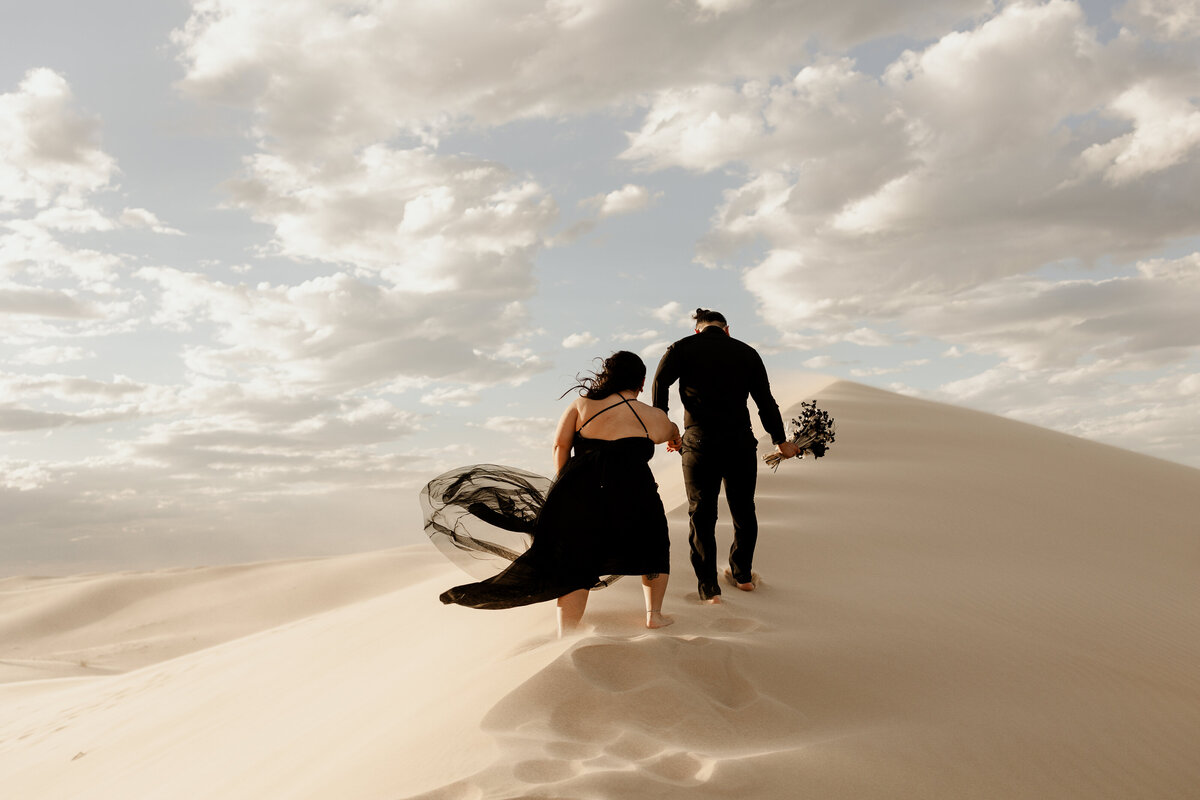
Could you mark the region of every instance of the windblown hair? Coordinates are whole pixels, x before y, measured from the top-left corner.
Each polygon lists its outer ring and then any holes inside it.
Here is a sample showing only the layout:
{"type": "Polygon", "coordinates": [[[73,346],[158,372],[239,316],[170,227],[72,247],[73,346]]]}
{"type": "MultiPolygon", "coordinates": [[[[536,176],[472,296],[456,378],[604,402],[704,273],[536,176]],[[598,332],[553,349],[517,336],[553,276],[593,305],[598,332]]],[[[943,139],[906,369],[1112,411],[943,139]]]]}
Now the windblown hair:
{"type": "Polygon", "coordinates": [[[584,377],[577,376],[577,384],[569,388],[562,396],[574,390],[584,397],[595,400],[601,399],[624,390],[637,390],[641,388],[646,376],[646,367],[640,356],[628,351],[617,351],[602,361],[599,370],[584,377]]]}
{"type": "Polygon", "coordinates": [[[713,310],[697,308],[692,315],[692,319],[695,320],[696,326],[699,327],[713,323],[718,324],[723,327],[729,327],[726,319],[720,312],[713,310]]]}

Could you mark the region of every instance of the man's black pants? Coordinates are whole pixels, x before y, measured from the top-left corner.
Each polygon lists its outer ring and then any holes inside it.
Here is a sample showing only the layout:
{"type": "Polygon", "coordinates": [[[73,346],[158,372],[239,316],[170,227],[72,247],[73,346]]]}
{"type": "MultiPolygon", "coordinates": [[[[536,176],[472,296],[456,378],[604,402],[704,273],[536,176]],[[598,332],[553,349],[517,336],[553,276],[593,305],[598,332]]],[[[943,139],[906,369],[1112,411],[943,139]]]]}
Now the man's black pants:
{"type": "Polygon", "coordinates": [[[754,501],[757,472],[757,445],[750,430],[735,433],[703,431],[697,426],[691,426],[683,434],[682,465],[689,506],[691,561],[698,580],[700,597],[704,600],[722,593],[718,581],[715,530],[718,512],[718,498],[723,482],[734,530],[734,536],[729,555],[729,563],[735,580],[743,583],[751,581],[751,568],[758,530],[754,501]]]}

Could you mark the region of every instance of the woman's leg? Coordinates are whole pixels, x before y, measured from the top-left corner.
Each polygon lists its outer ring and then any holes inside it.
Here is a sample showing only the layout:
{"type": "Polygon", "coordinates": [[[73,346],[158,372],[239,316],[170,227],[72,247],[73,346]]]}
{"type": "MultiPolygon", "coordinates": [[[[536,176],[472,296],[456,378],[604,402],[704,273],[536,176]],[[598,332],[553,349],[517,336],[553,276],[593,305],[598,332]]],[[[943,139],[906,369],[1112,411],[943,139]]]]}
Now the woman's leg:
{"type": "Polygon", "coordinates": [[[589,592],[589,589],[579,589],[558,598],[557,607],[558,634],[560,638],[576,630],[580,623],[585,610],[589,592]]]}
{"type": "Polygon", "coordinates": [[[661,612],[669,577],[666,573],[654,575],[644,575],[642,580],[646,606],[646,628],[659,628],[667,626],[675,622],[672,618],[664,616],[661,612]]]}

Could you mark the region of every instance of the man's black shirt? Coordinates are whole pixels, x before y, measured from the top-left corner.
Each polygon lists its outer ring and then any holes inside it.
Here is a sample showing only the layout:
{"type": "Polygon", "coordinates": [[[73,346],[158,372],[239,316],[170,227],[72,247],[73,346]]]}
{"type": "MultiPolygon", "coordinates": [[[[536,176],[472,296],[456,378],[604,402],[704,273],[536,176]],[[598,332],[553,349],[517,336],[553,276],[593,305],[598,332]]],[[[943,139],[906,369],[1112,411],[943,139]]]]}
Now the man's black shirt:
{"type": "Polygon", "coordinates": [[[681,398],[685,411],[685,427],[699,426],[703,431],[735,433],[751,429],[747,398],[753,396],[762,425],[776,445],[786,439],[782,418],[778,406],[771,393],[766,372],[760,356],[754,348],[731,337],[719,325],[710,325],[670,346],[660,361],[653,381],[653,405],[665,411],[668,407],[668,389],[673,382],[679,381],[681,398]]]}

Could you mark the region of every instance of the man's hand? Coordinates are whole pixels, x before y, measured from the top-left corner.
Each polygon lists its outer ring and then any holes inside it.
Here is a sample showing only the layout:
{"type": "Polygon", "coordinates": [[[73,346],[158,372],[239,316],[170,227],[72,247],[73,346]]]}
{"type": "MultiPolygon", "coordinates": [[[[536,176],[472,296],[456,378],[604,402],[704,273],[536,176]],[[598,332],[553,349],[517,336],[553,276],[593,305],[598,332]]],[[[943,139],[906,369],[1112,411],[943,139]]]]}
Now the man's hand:
{"type": "Polygon", "coordinates": [[[776,450],[785,460],[799,455],[801,451],[795,444],[789,441],[785,441],[776,445],[776,450]]]}

